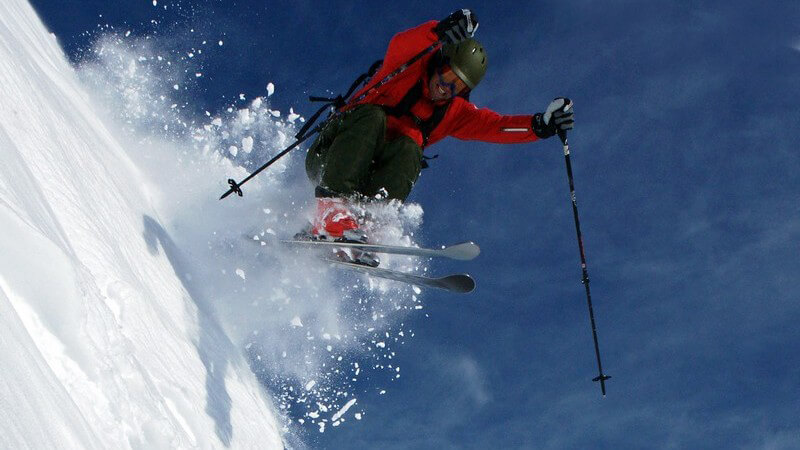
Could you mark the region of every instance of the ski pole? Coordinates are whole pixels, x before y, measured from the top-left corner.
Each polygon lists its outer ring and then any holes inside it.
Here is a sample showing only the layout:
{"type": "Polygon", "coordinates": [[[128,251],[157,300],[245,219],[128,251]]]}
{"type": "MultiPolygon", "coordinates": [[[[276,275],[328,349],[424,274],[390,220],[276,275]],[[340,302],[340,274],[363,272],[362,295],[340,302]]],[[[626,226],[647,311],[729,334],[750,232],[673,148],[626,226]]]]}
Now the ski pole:
{"type": "Polygon", "coordinates": [[[579,220],[570,155],[566,132],[560,130],[558,134],[561,140],[565,157],[566,167],[570,190],[573,212],[581,260],[582,274],[582,282],[585,288],[590,319],[599,374],[591,381],[600,382],[602,394],[605,398],[606,392],[605,381],[612,377],[603,373],[595,321],[590,292],[588,271],[579,220]]]}
{"type": "Polygon", "coordinates": [[[234,179],[228,179],[228,184],[232,187],[220,197],[220,200],[224,199],[232,193],[237,193],[240,197],[244,195],[240,186],[245,183],[262,171],[271,165],[290,151],[294,149],[308,138],[320,130],[319,126],[306,135],[301,137],[294,143],[278,154],[249,175],[238,184],[234,179]]]}
{"type": "MultiPolygon", "coordinates": [[[[309,137],[322,129],[324,122],[306,135],[303,134],[307,127],[304,127],[297,136],[298,140],[293,144],[278,154],[269,161],[260,167],[240,182],[237,183],[234,179],[228,179],[230,189],[221,196],[220,201],[235,192],[241,197],[243,194],[241,186],[289,152],[295,148],[309,137]]],[[[358,97],[349,103],[357,103],[365,98],[370,93],[386,84],[413,64],[443,44],[444,41],[437,41],[421,51],[399,67],[376,83],[358,97]]],[[[310,123],[313,123],[325,107],[324,105],[314,116],[310,123]]],[[[327,100],[346,102],[346,99],[322,99],[327,100]]]]}

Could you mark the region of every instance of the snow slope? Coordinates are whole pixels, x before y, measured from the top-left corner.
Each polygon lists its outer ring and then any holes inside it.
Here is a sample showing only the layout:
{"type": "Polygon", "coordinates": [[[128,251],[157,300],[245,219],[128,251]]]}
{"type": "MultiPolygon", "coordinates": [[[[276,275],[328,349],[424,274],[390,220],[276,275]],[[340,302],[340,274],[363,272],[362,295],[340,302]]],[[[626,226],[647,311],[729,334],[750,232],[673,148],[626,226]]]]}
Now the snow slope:
{"type": "MultiPolygon", "coordinates": [[[[158,21],[166,25],[151,32],[132,32],[130,28],[100,25],[89,47],[82,49],[77,71],[81,82],[101,108],[130,158],[152,184],[143,183],[160,215],[162,225],[172,236],[167,252],[196,300],[212,309],[237,347],[246,351],[248,363],[281,412],[287,445],[303,445],[317,436],[371,417],[362,399],[385,394],[390,384],[402,382],[395,355],[415,334],[404,319],[413,314],[425,314],[421,290],[403,283],[374,279],[321,262],[313,251],[304,252],[277,244],[277,237],[290,237],[303,227],[314,209],[313,189],[305,175],[302,150],[292,152],[245,185],[243,198],[233,195],[219,202],[229,176],[239,180],[290,144],[305,119],[290,108],[288,114],[277,110],[276,87],[267,82],[262,95],[228,91],[221,105],[207,105],[211,112],[197,107],[203,96],[204,67],[227,64],[226,59],[215,53],[222,39],[214,22],[193,22],[190,27],[158,21]]],[[[424,213],[419,205],[376,202],[366,206],[369,217],[365,224],[377,241],[397,245],[413,245],[424,213]]],[[[428,269],[426,260],[398,255],[383,255],[381,266],[423,273],[428,269]]],[[[270,64],[260,60],[252,64],[270,64]]]]}
{"type": "Polygon", "coordinates": [[[5,0],[0,5],[0,268],[0,447],[5,448],[281,448],[281,425],[237,345],[233,344],[181,271],[180,255],[145,192],[147,183],[100,119],[55,40],[25,0],[5,0]]]}

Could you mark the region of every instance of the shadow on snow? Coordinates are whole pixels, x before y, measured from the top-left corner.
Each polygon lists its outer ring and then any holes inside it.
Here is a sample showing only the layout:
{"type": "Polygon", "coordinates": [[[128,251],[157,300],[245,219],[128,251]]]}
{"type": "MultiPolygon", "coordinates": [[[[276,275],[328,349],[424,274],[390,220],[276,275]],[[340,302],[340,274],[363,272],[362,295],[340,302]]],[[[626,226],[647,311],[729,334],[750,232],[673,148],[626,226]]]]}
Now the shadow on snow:
{"type": "Polygon", "coordinates": [[[206,412],[215,422],[216,434],[225,446],[230,446],[233,431],[230,418],[231,399],[227,391],[224,379],[228,362],[227,356],[237,350],[214,317],[214,311],[207,299],[193,286],[187,274],[189,266],[172,240],[162,226],[152,217],[145,215],[143,236],[151,254],[157,255],[159,243],[179,279],[198,309],[198,321],[199,335],[196,344],[198,354],[206,370],[206,412]]]}

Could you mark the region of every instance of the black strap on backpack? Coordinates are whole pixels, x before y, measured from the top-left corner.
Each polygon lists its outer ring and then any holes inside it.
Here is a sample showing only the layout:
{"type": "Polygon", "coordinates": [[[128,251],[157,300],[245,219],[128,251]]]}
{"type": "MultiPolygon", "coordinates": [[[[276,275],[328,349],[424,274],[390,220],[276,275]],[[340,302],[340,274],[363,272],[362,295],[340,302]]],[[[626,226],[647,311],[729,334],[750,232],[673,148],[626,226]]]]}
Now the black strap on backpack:
{"type": "Polygon", "coordinates": [[[332,108],[337,111],[346,105],[348,99],[362,83],[366,83],[377,71],[383,63],[383,60],[378,60],[371,65],[368,71],[360,75],[351,85],[346,94],[337,96],[332,98],[326,97],[312,96],[308,97],[311,102],[326,102],[319,109],[306,123],[300,130],[295,137],[301,139],[308,130],[323,112],[332,108]]]}
{"type": "Polygon", "coordinates": [[[423,120],[411,113],[411,108],[419,101],[422,96],[423,88],[423,81],[420,80],[412,87],[396,105],[383,107],[387,114],[397,117],[409,116],[421,131],[423,139],[423,149],[427,146],[430,135],[433,131],[442,121],[450,105],[450,101],[443,105],[439,105],[435,106],[432,115],[427,119],[423,120]]]}

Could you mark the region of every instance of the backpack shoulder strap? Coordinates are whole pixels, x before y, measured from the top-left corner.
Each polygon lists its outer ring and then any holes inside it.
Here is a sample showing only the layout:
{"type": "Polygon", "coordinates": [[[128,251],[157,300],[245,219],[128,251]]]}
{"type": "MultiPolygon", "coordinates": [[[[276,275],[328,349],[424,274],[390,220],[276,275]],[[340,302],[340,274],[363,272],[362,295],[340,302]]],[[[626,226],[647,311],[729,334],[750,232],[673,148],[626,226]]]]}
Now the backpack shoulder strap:
{"type": "Polygon", "coordinates": [[[399,117],[409,114],[412,107],[418,102],[422,95],[423,89],[422,81],[420,80],[408,91],[398,103],[393,106],[385,106],[383,107],[387,114],[399,117]]]}
{"type": "Polygon", "coordinates": [[[308,120],[296,135],[298,139],[302,138],[316,121],[320,115],[331,107],[338,111],[346,105],[348,99],[359,86],[363,83],[365,84],[375,74],[382,64],[384,60],[378,60],[371,65],[367,72],[360,75],[351,85],[346,94],[331,98],[327,97],[312,96],[308,97],[311,102],[324,102],[325,104],[321,106],[317,112],[308,120]]]}

